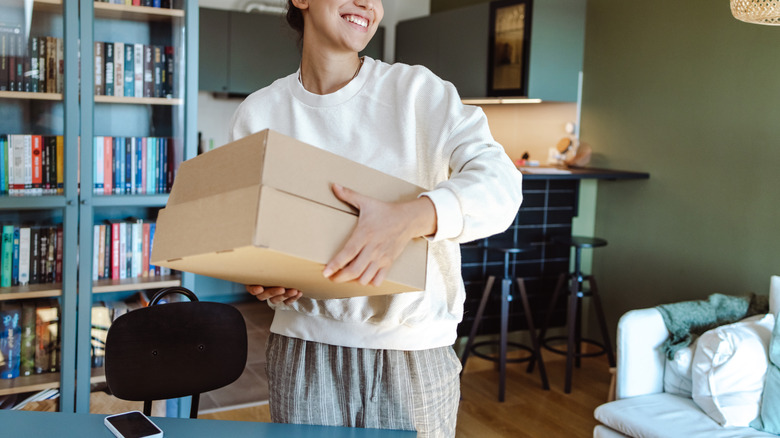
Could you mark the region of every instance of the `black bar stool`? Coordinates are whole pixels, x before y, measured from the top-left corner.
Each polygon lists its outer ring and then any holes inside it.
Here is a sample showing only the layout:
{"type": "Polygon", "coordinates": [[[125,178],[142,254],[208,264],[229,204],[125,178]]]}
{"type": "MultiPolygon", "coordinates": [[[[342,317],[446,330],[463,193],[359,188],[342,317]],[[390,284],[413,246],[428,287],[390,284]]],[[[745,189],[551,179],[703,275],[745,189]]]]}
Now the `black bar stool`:
{"type": "MultiPolygon", "coordinates": [[[[592,357],[606,354],[611,368],[615,366],[615,359],[596,282],[592,275],[584,275],[581,270],[581,252],[583,248],[596,248],[606,246],[608,241],[593,237],[571,236],[560,236],[553,238],[553,242],[575,248],[575,258],[574,271],[570,273],[561,273],[545,317],[544,323],[541,327],[538,344],[550,351],[567,356],[564,393],[571,393],[573,365],[580,367],[582,357],[592,357]],[[567,308],[567,336],[545,337],[550,319],[565,281],[569,283],[568,293],[569,301],[567,308]],[[582,338],[581,332],[582,316],[582,297],[591,297],[602,334],[603,343],[590,339],[582,338]],[[581,350],[582,341],[600,347],[599,351],[584,354],[581,350]],[[565,351],[550,345],[551,341],[563,339],[567,340],[567,347],[565,351]],[[584,288],[584,281],[588,282],[589,290],[584,288]]],[[[529,370],[533,369],[534,364],[532,360],[529,366],[529,370]]]]}
{"type": "MultiPolygon", "coordinates": [[[[532,246],[506,248],[494,247],[484,244],[480,248],[486,251],[496,251],[504,254],[504,274],[501,280],[501,323],[499,340],[474,343],[484,311],[496,280],[495,276],[488,276],[474,322],[461,360],[464,370],[469,356],[473,354],[484,359],[499,362],[499,401],[503,402],[505,398],[506,364],[524,362],[536,359],[539,363],[539,370],[543,389],[549,389],[549,385],[537,338],[526,290],[524,280],[519,277],[515,279],[522,303],[527,326],[529,331],[532,347],[517,343],[508,341],[509,304],[513,299],[511,292],[513,281],[510,275],[510,256],[520,253],[533,250],[532,246]],[[531,355],[521,358],[507,358],[508,346],[528,351],[531,355]],[[498,357],[488,355],[476,350],[481,346],[499,344],[499,353],[498,357]]],[[[530,366],[527,372],[532,372],[530,366]]]]}

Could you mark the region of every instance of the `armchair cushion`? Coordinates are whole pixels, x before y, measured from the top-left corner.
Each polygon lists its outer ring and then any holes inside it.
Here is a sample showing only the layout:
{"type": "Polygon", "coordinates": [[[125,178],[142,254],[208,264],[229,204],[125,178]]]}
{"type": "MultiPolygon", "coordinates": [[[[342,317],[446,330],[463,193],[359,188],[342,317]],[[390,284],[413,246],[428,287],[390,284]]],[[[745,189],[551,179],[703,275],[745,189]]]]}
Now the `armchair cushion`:
{"type": "Polygon", "coordinates": [[[751,317],[739,322],[719,327],[705,332],[698,340],[692,366],[693,400],[701,409],[721,425],[746,427],[757,417],[767,371],[768,349],[774,322],[774,315],[767,315],[751,317]]]}
{"type": "Polygon", "coordinates": [[[629,437],[644,438],[698,437],[715,438],[732,438],[736,437],[747,438],[772,437],[772,435],[747,427],[721,427],[710,417],[697,407],[693,400],[666,393],[659,393],[644,396],[628,398],[611,402],[600,406],[595,410],[594,415],[602,424],[629,437]]]}

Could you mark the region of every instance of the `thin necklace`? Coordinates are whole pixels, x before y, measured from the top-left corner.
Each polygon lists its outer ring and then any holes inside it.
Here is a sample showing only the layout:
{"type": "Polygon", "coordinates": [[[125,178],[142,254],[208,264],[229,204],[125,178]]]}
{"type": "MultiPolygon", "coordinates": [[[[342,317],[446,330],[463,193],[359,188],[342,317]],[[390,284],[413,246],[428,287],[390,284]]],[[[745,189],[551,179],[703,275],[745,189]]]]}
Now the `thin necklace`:
{"type": "MultiPolygon", "coordinates": [[[[364,57],[360,57],[359,59],[360,61],[358,66],[355,72],[348,82],[351,82],[358,74],[362,67],[364,61],[364,57]]],[[[299,68],[298,77],[298,79],[301,85],[305,88],[304,84],[303,84],[301,68],[299,68]]]]}

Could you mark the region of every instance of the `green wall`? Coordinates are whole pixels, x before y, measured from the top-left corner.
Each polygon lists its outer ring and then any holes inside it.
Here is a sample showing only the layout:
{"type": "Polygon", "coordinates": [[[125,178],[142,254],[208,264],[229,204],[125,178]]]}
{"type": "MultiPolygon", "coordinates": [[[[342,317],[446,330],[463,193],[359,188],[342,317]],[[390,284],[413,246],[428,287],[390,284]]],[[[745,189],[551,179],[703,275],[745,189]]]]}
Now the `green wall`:
{"type": "Polygon", "coordinates": [[[768,293],[769,276],[780,273],[780,79],[780,27],[745,24],[731,17],[728,1],[694,0],[661,0],[650,2],[588,0],[582,112],[582,140],[594,147],[593,166],[650,172],[649,181],[599,182],[594,233],[609,240],[610,245],[594,252],[593,262],[613,335],[619,317],[627,310],[682,300],[706,298],[710,293],[768,293]]]}

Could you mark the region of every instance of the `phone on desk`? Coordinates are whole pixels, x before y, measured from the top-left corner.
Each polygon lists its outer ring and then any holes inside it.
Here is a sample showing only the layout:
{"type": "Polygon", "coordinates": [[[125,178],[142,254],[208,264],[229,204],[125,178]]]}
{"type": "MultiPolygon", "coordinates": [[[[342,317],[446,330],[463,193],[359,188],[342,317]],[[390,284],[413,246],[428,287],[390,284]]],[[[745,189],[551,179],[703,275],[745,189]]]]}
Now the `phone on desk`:
{"type": "Polygon", "coordinates": [[[159,438],[163,437],[163,431],[156,425],[145,415],[137,410],[108,416],[104,419],[104,423],[109,430],[118,438],[159,438]]]}

